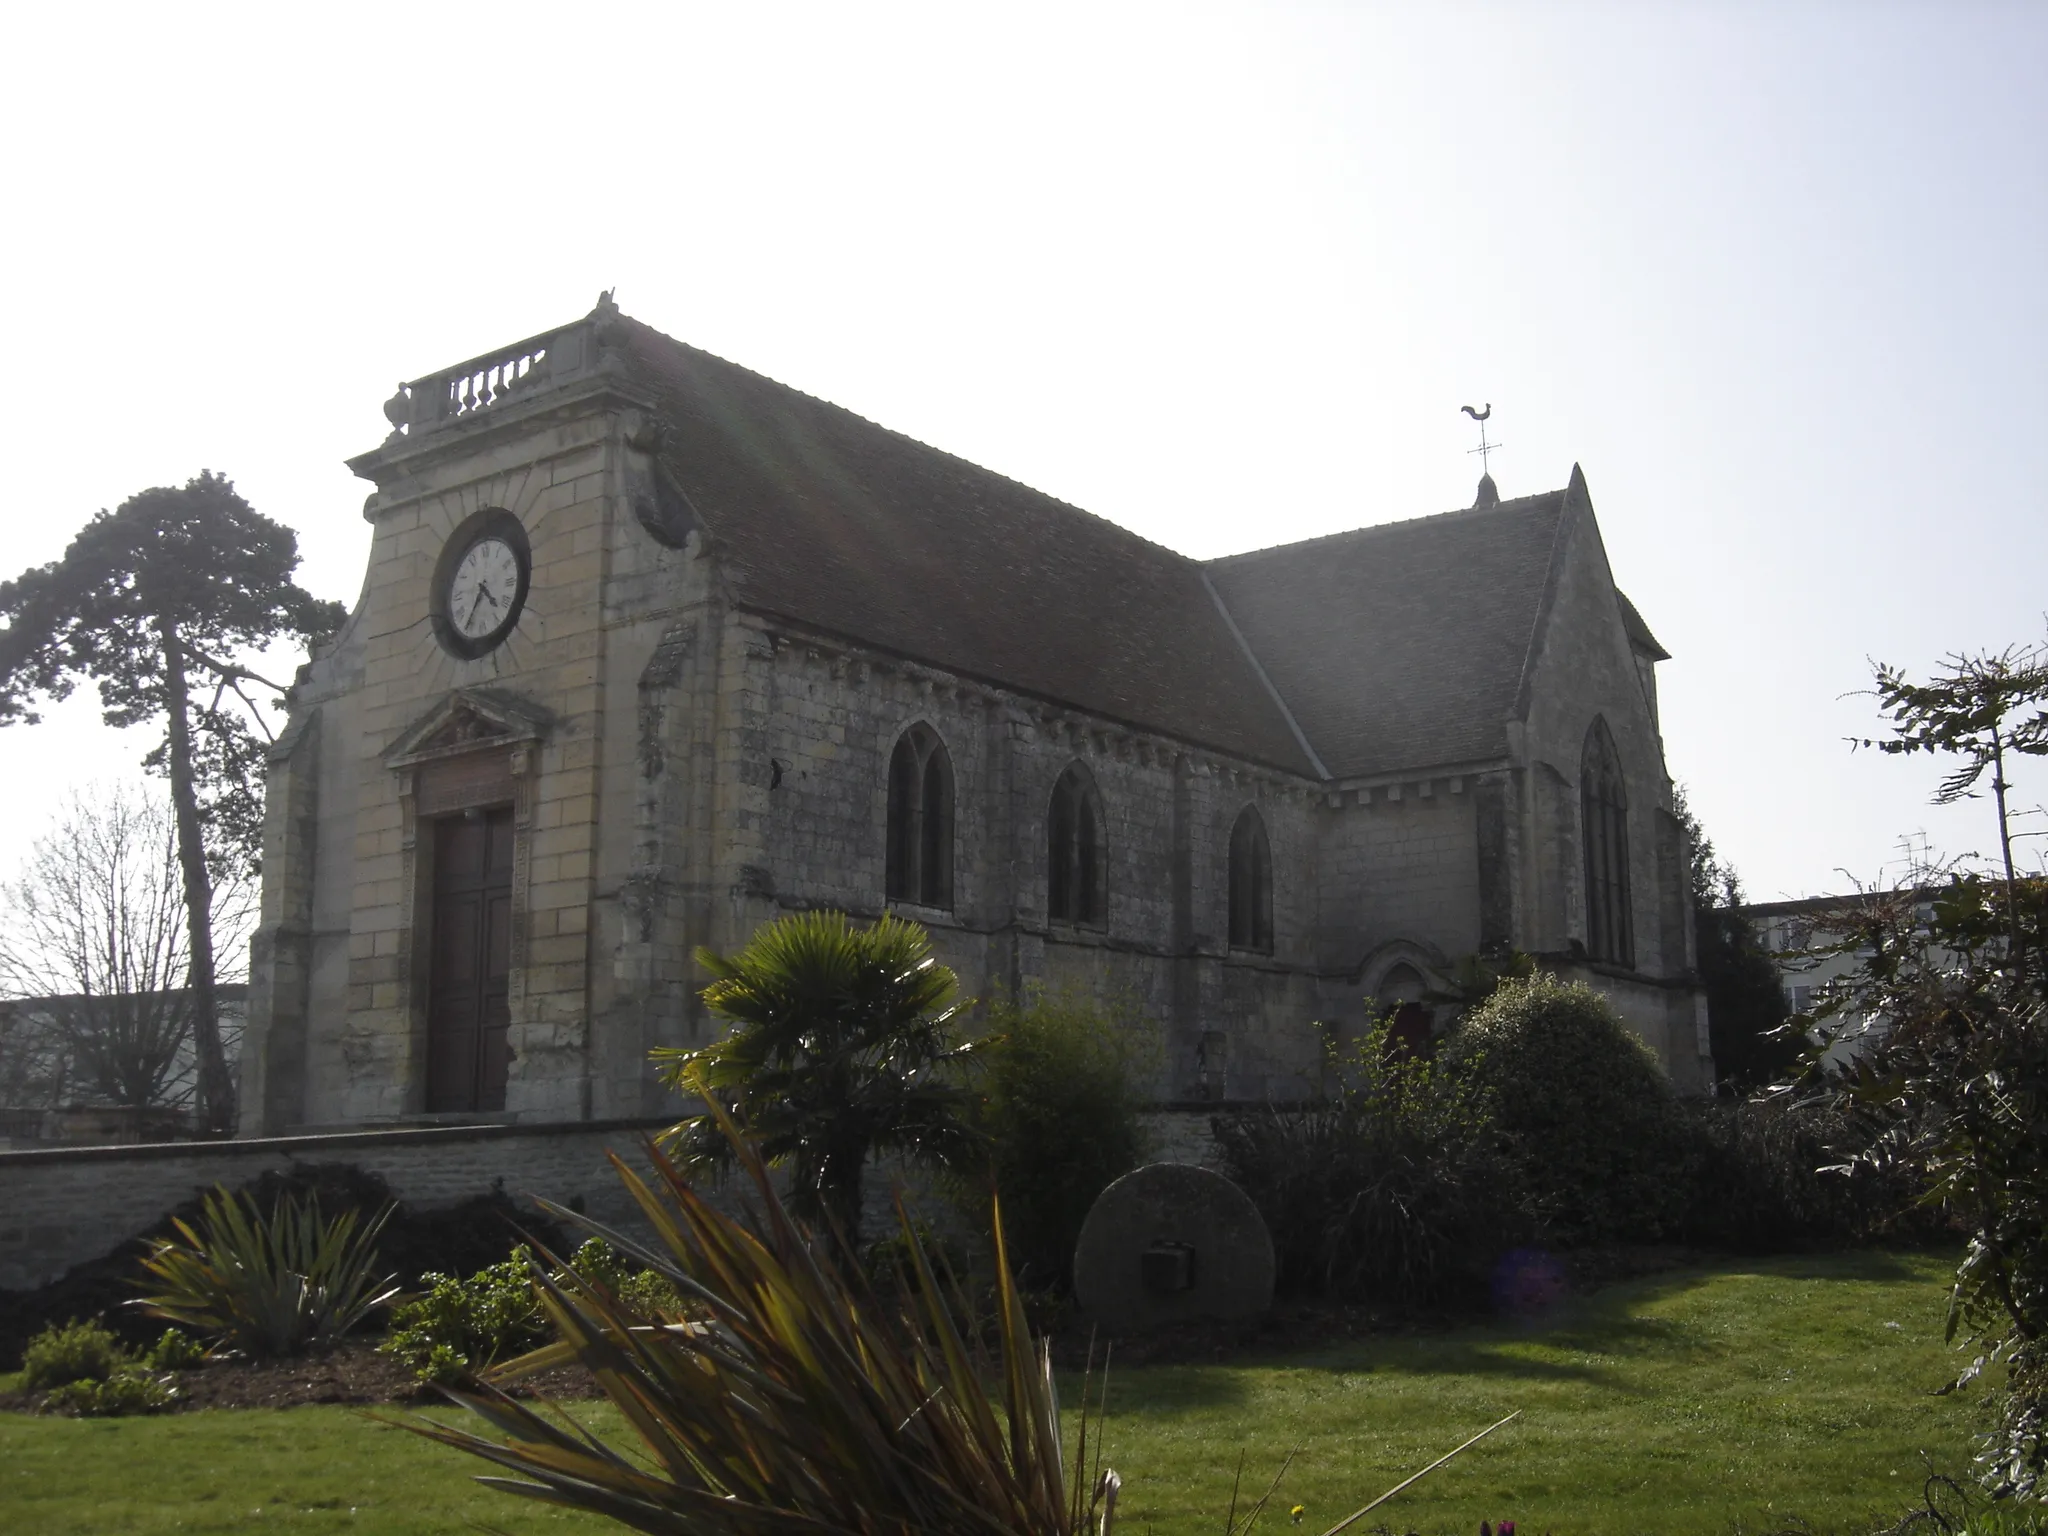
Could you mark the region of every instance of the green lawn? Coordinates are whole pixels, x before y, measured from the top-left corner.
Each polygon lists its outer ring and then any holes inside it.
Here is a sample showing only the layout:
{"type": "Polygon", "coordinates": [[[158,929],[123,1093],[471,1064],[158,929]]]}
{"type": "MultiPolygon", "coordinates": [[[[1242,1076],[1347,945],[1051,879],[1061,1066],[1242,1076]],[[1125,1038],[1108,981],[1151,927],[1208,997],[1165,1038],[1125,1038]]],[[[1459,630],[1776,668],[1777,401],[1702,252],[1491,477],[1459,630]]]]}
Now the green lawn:
{"type": "MultiPolygon", "coordinates": [[[[1949,1472],[1963,1468],[1983,1413],[1981,1394],[1933,1397],[1956,1363],[1940,1339],[1946,1265],[1934,1259],[1857,1256],[1718,1265],[1603,1291],[1545,1329],[1484,1328],[1360,1344],[1316,1356],[1122,1371],[1111,1380],[1108,1459],[1126,1478],[1122,1530],[1219,1533],[1240,1448],[1247,1452],[1245,1484],[1261,1490],[1290,1446],[1304,1447],[1277,1498],[1280,1531],[1288,1504],[1308,1506],[1306,1529],[1321,1529],[1513,1408],[1525,1416],[1381,1511],[1395,1531],[1473,1533],[1481,1519],[1515,1518],[1529,1534],[1770,1531],[1799,1517],[1821,1531],[1870,1529],[1869,1515],[1894,1519],[1918,1496],[1924,1451],[1949,1472]]],[[[483,1522],[515,1533],[597,1527],[478,1487],[467,1459],[342,1409],[306,1408],[99,1422],[0,1417],[0,1531],[29,1533],[210,1532],[273,1525],[383,1533],[451,1532],[483,1522]]]]}

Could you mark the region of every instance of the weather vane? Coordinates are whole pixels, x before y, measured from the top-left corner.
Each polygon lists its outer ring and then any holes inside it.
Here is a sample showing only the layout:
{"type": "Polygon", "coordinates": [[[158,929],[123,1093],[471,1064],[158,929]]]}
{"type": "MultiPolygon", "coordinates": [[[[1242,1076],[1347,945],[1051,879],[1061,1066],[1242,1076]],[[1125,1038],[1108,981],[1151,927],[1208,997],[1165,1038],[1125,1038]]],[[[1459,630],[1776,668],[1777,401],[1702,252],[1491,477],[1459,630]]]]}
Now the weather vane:
{"type": "Polygon", "coordinates": [[[1489,401],[1482,409],[1476,409],[1467,404],[1460,408],[1479,425],[1480,442],[1478,447],[1468,451],[1468,455],[1476,454],[1482,457],[1482,474],[1490,474],[1489,454],[1504,445],[1487,440],[1485,424],[1491,415],[1491,405],[1489,401]]]}

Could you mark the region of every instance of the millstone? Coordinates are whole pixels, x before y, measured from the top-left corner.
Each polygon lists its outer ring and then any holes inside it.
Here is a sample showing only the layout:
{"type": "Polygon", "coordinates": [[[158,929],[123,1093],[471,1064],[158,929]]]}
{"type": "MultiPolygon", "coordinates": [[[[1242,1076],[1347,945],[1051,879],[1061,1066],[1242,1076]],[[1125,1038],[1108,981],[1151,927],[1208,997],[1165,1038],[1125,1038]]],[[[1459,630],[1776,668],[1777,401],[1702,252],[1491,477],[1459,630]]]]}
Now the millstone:
{"type": "Polygon", "coordinates": [[[1092,1319],[1109,1330],[1137,1331],[1196,1318],[1226,1320],[1256,1316],[1270,1306],[1276,1265],[1270,1235],[1254,1203],[1230,1180],[1212,1170],[1189,1164],[1161,1163],[1140,1168],[1119,1178],[1102,1193],[1086,1218],[1077,1244],[1074,1273],[1077,1300],[1092,1319]]]}

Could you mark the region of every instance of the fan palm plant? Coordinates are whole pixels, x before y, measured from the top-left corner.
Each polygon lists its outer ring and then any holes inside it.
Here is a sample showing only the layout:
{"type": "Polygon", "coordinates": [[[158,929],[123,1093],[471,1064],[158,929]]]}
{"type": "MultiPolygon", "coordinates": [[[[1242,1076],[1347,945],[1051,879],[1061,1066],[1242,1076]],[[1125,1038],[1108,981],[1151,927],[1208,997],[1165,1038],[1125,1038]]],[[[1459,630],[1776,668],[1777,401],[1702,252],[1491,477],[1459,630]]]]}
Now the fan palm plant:
{"type": "MultiPolygon", "coordinates": [[[[919,924],[887,915],[871,927],[856,927],[843,912],[790,914],[760,928],[744,948],[730,957],[699,948],[696,958],[715,978],[702,994],[711,1012],[732,1025],[728,1035],[699,1051],[656,1051],[666,1081],[686,1093],[703,1092],[739,1120],[769,1162],[789,1170],[789,1203],[799,1219],[851,1241],[859,1236],[865,1164],[872,1153],[892,1152],[931,1167],[957,1167],[978,1157],[981,1145],[966,1116],[970,1104],[956,1068],[976,1047],[957,1036],[956,975],[934,958],[928,935],[919,924]]],[[[663,1140],[686,1172],[731,1163],[732,1146],[710,1114],[681,1121],[663,1140]]]]}
{"type": "Polygon", "coordinates": [[[511,1493],[603,1515],[644,1533],[925,1531],[1054,1536],[1110,1531],[1119,1479],[1091,1465],[1086,1417],[1070,1463],[1064,1458],[1052,1370],[1045,1346],[1031,1340],[1006,1256],[998,1250],[994,1361],[975,1348],[900,1203],[911,1281],[892,1305],[856,1276],[820,1259],[817,1246],[784,1206],[763,1160],[714,1100],[706,1116],[752,1184],[760,1214],[750,1227],[710,1206],[677,1165],[653,1150],[652,1185],[613,1160],[656,1240],[646,1247],[598,1227],[610,1244],[665,1276],[691,1303],[698,1320],[667,1323],[639,1314],[598,1277],[537,1254],[531,1277],[559,1341],[496,1369],[485,1382],[452,1394],[488,1422],[486,1435],[428,1420],[409,1424],[416,1432],[484,1458],[518,1476],[482,1479],[511,1493]],[[507,1396],[505,1384],[574,1361],[587,1367],[645,1448],[631,1457],[570,1421],[507,1396]]]}

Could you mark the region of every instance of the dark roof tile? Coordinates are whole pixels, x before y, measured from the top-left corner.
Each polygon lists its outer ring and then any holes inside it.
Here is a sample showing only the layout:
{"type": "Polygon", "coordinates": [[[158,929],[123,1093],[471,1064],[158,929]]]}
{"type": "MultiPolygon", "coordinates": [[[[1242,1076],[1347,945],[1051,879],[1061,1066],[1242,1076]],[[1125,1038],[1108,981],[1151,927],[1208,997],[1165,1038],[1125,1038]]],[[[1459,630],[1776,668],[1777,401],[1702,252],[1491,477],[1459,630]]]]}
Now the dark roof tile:
{"type": "Polygon", "coordinates": [[[668,427],[662,460],[706,525],[739,604],[1010,688],[1294,772],[1313,773],[1285,720],[1204,588],[1200,564],[1083,511],[621,317],[629,373],[651,392],[668,427]]]}
{"type": "Polygon", "coordinates": [[[1230,613],[1330,773],[1339,778],[1494,759],[1506,752],[1504,724],[1512,715],[1544,598],[1567,491],[1556,491],[1472,509],[1373,527],[1212,561],[1207,568],[1230,613]]]}

